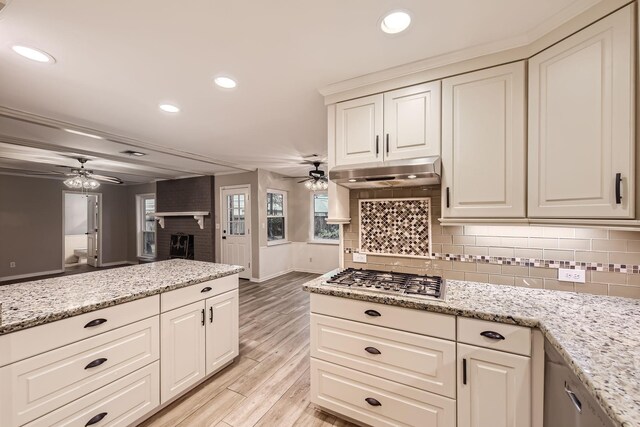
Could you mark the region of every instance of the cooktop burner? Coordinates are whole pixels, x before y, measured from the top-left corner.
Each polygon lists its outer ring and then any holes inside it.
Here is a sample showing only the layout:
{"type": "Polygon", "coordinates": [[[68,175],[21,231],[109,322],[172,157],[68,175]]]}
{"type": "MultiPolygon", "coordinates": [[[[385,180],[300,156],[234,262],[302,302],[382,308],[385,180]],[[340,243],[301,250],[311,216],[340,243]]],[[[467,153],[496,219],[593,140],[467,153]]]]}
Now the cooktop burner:
{"type": "Polygon", "coordinates": [[[370,291],[436,299],[444,299],[445,280],[438,276],[424,276],[411,274],[347,268],[326,280],[326,284],[349,287],[357,289],[359,288],[370,291]]]}

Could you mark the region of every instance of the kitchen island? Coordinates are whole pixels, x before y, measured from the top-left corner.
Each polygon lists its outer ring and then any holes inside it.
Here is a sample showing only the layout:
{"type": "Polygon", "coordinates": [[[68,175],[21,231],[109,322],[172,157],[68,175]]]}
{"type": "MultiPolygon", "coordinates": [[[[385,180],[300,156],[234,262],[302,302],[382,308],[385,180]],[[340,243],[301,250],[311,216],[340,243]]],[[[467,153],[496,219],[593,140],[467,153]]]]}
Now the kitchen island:
{"type": "Polygon", "coordinates": [[[27,425],[31,427],[72,423],[91,425],[102,421],[122,425],[133,424],[159,410],[233,361],[238,354],[238,273],[244,269],[239,266],[176,259],[166,261],[28,282],[0,287],[2,310],[0,325],[0,425],[9,427],[27,425]]]}
{"type": "MultiPolygon", "coordinates": [[[[304,289],[312,293],[312,311],[314,310],[313,295],[340,297],[345,299],[407,308],[457,317],[457,319],[473,319],[538,329],[558,352],[616,425],[625,427],[640,426],[640,347],[640,301],[631,299],[487,284],[452,280],[448,280],[445,301],[376,293],[370,291],[329,285],[322,283],[337,270],[304,284],[304,289]]],[[[458,323],[458,342],[461,331],[458,323]]]]}

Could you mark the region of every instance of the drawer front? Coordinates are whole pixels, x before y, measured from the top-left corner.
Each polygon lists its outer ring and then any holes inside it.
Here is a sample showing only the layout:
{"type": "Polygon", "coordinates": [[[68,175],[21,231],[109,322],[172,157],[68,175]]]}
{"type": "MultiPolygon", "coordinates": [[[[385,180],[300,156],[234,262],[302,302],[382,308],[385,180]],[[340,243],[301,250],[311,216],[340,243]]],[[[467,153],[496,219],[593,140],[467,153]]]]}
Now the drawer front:
{"type": "Polygon", "coordinates": [[[0,366],[4,366],[102,333],[154,316],[159,314],[159,307],[160,295],[155,295],[131,302],[117,305],[31,328],[0,336],[0,362],[0,366]]]}
{"type": "Polygon", "coordinates": [[[455,400],[433,394],[326,362],[311,358],[311,399],[313,403],[372,426],[411,426],[456,427],[456,407],[455,400]]]}
{"type": "Polygon", "coordinates": [[[50,427],[85,426],[90,420],[94,420],[102,416],[101,421],[95,423],[96,426],[105,427],[127,426],[159,406],[159,362],[158,361],[144,367],[127,376],[93,392],[26,425],[26,427],[50,427]]]}
{"type": "Polygon", "coordinates": [[[165,312],[180,307],[218,295],[238,288],[239,282],[239,274],[234,274],[228,276],[171,291],[160,295],[161,299],[161,312],[165,312]]]}
{"type": "Polygon", "coordinates": [[[323,360],[361,371],[371,373],[381,377],[449,397],[455,398],[456,382],[456,347],[454,342],[401,331],[315,314],[311,314],[311,356],[323,360]]]}
{"type": "Polygon", "coordinates": [[[21,425],[73,401],[158,359],[159,355],[159,315],[151,318],[129,325],[5,367],[0,369],[0,380],[1,396],[0,425],[21,425]]]}
{"type": "Polygon", "coordinates": [[[458,341],[464,343],[527,356],[531,356],[531,329],[526,327],[468,318],[458,317],[458,341]]]}
{"type": "Polygon", "coordinates": [[[455,340],[455,316],[382,304],[372,303],[340,297],[329,296],[311,293],[311,312],[365,323],[380,326],[451,340],[455,340]]]}

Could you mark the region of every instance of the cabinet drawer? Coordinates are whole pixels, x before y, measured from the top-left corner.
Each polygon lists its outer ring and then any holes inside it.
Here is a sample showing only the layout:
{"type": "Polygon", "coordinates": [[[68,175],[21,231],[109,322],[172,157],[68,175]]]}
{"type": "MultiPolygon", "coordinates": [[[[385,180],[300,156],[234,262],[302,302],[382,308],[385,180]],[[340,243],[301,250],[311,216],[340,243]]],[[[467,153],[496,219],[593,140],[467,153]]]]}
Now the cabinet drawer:
{"type": "Polygon", "coordinates": [[[22,425],[77,399],[158,359],[159,355],[159,317],[155,316],[139,322],[9,365],[0,369],[0,425],[7,426],[22,425]]]}
{"type": "Polygon", "coordinates": [[[527,356],[531,356],[531,332],[530,328],[462,317],[458,317],[458,341],[464,343],[527,356]]]}
{"type": "Polygon", "coordinates": [[[430,337],[311,313],[311,356],[323,360],[365,372],[369,372],[381,377],[449,397],[455,398],[456,352],[455,342],[430,337]]]}
{"type": "Polygon", "coordinates": [[[0,336],[0,366],[10,364],[65,345],[91,337],[152,316],[158,315],[160,296],[155,295],[131,302],[117,305],[46,324],[0,336]]]}
{"type": "Polygon", "coordinates": [[[411,426],[456,427],[456,405],[454,400],[423,391],[336,365],[311,358],[311,399],[315,404],[373,426],[411,426]]]}
{"type": "Polygon", "coordinates": [[[376,303],[318,294],[311,294],[311,312],[365,323],[380,326],[451,340],[455,340],[455,316],[376,303]]]}
{"type": "Polygon", "coordinates": [[[160,295],[161,299],[161,312],[165,312],[180,307],[218,295],[238,288],[239,278],[238,273],[228,276],[171,291],[160,295]]]}
{"type": "Polygon", "coordinates": [[[104,427],[127,426],[151,411],[159,405],[159,362],[155,362],[137,371],[44,416],[26,425],[26,427],[43,427],[84,426],[95,417],[105,414],[101,421],[94,425],[104,427]]]}

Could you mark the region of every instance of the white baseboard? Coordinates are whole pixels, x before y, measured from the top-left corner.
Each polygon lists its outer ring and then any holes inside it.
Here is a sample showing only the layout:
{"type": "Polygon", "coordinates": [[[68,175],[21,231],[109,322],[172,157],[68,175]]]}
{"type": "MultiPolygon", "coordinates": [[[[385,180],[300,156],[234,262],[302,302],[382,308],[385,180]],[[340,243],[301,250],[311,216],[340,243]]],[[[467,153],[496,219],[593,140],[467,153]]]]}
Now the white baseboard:
{"type": "Polygon", "coordinates": [[[322,270],[304,269],[298,268],[296,268],[291,271],[314,274],[319,274],[321,275],[326,273],[329,271],[322,270]]]}
{"type": "Polygon", "coordinates": [[[124,260],[123,261],[119,261],[106,263],[102,263],[98,268],[103,267],[121,265],[127,265],[134,264],[133,262],[124,260]]]}
{"type": "Polygon", "coordinates": [[[42,276],[47,275],[63,273],[64,271],[63,269],[59,269],[57,270],[53,270],[26,274],[10,276],[0,277],[0,282],[6,281],[15,280],[26,278],[42,276]]]}
{"type": "Polygon", "coordinates": [[[253,282],[260,283],[280,276],[294,271],[294,269],[289,269],[283,271],[274,273],[264,277],[258,278],[251,278],[250,280],[253,282]]]}

